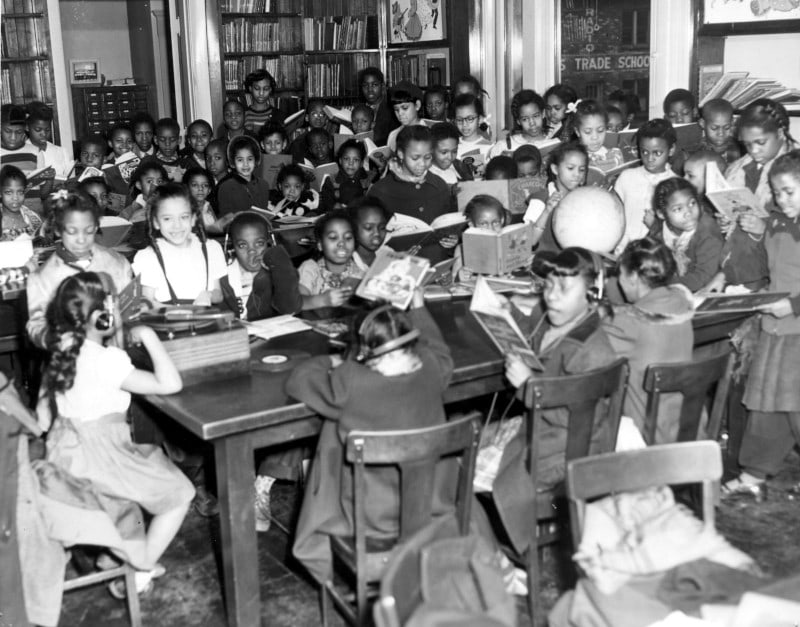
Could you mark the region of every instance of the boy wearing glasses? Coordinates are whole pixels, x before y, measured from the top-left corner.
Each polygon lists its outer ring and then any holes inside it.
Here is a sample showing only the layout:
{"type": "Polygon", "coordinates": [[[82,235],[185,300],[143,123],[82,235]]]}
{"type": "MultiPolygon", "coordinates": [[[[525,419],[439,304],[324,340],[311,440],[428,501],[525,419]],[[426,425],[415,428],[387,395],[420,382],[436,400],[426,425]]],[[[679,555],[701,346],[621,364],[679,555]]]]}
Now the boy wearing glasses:
{"type": "Polygon", "coordinates": [[[294,163],[303,163],[306,157],[306,153],[308,146],[308,140],[307,136],[310,131],[314,129],[321,129],[330,132],[328,127],[329,119],[325,109],[325,102],[319,98],[311,98],[308,102],[305,115],[306,127],[297,131],[289,147],[289,153],[292,157],[294,163]]]}
{"type": "Polygon", "coordinates": [[[381,146],[386,145],[390,133],[400,125],[386,98],[384,76],[380,69],[372,66],[359,71],[358,80],[361,89],[362,99],[374,112],[373,138],[376,145],[381,146]]]}

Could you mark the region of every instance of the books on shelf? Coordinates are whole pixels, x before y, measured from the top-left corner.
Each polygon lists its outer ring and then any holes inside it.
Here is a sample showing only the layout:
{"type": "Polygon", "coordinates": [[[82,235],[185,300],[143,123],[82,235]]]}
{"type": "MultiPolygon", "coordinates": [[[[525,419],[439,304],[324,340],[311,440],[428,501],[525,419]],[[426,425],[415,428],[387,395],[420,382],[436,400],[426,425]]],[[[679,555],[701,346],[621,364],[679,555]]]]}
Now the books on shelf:
{"type": "Polygon", "coordinates": [[[532,249],[533,245],[533,225],[529,223],[507,225],[499,232],[476,228],[468,228],[464,233],[462,239],[462,250],[464,266],[475,273],[491,275],[504,275],[518,268],[530,265],[533,257],[532,249]]]}
{"type": "Polygon", "coordinates": [[[308,51],[353,50],[378,47],[378,27],[377,14],[356,16],[350,15],[337,15],[323,14],[325,17],[308,17],[303,20],[303,27],[305,46],[308,51]]]}
{"type": "Polygon", "coordinates": [[[761,98],[769,98],[787,105],[791,108],[800,108],[800,89],[787,87],[778,81],[767,78],[751,77],[748,72],[725,72],[711,88],[700,102],[700,108],[711,99],[722,98],[729,101],[736,110],[743,109],[754,101],[761,98]]]}
{"type": "Polygon", "coordinates": [[[250,18],[240,17],[223,22],[221,35],[224,53],[247,52],[286,52],[291,51],[302,52],[303,48],[302,33],[296,19],[283,17],[276,18],[272,21],[254,21],[250,18]]]}
{"type": "Polygon", "coordinates": [[[741,213],[760,206],[758,199],[751,190],[745,187],[732,187],[724,177],[715,163],[709,161],[706,165],[706,196],[716,210],[732,221],[736,221],[741,213]]]}
{"type": "Polygon", "coordinates": [[[367,300],[376,301],[385,301],[401,309],[406,309],[412,300],[414,290],[421,285],[425,278],[430,265],[429,260],[404,253],[396,252],[387,248],[383,248],[377,251],[375,260],[356,289],[356,295],[367,300]]]}
{"type": "Polygon", "coordinates": [[[359,72],[367,67],[380,65],[380,56],[378,52],[353,52],[345,55],[320,53],[309,57],[306,74],[306,89],[309,97],[358,97],[360,93],[360,87],[357,83],[357,76],[359,72]]]}
{"type": "Polygon", "coordinates": [[[223,12],[246,13],[299,13],[302,7],[302,0],[221,0],[220,4],[220,8],[223,12]]]}
{"type": "Polygon", "coordinates": [[[239,90],[243,89],[244,80],[248,74],[259,69],[266,69],[275,79],[277,89],[302,89],[303,56],[299,54],[283,54],[276,56],[265,56],[255,55],[242,57],[228,58],[224,59],[224,81],[226,90],[239,90]]]}

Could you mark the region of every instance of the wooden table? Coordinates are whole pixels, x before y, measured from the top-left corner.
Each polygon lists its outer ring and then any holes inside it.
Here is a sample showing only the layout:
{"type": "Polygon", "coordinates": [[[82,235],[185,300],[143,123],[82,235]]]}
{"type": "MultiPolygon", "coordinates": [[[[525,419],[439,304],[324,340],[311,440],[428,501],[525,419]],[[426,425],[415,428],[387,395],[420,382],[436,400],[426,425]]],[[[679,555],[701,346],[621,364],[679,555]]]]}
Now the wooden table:
{"type": "MultiPolygon", "coordinates": [[[[150,396],[146,399],[199,438],[213,443],[220,508],[224,593],[229,626],[251,627],[260,624],[260,599],[258,571],[258,556],[253,504],[255,468],[254,450],[315,435],[320,429],[320,419],[304,405],[290,400],[283,390],[288,373],[258,372],[214,383],[196,384],[173,396],[150,396]]],[[[505,388],[502,357],[468,312],[468,300],[432,303],[429,308],[451,349],[455,367],[452,382],[445,396],[446,403],[473,398],[505,388]]],[[[746,315],[715,315],[696,320],[698,345],[725,338],[746,315]]],[[[309,331],[270,340],[269,349],[301,349],[314,354],[328,353],[327,337],[309,331]]]]}

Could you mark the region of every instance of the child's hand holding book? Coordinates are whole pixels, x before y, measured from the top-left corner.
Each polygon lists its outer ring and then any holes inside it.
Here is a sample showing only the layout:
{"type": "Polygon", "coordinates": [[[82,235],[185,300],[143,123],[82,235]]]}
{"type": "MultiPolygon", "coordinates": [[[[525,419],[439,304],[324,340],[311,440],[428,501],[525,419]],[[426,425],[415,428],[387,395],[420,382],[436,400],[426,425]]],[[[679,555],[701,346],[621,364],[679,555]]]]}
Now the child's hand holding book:
{"type": "Polygon", "coordinates": [[[523,360],[521,356],[516,353],[510,353],[506,355],[505,364],[505,376],[514,388],[521,388],[533,375],[533,371],[523,360]]]}

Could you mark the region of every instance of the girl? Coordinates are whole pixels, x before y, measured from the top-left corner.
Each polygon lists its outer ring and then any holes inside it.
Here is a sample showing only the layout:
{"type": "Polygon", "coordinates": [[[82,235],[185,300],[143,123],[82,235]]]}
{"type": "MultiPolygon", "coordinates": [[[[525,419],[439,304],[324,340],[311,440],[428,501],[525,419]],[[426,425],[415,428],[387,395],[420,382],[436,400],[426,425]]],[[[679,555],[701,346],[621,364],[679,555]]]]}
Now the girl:
{"type": "MultiPolygon", "coordinates": [[[[317,581],[323,582],[333,576],[329,534],[344,535],[353,534],[351,473],[343,458],[343,438],[353,429],[389,430],[425,427],[444,423],[446,419],[441,399],[450,379],[453,366],[449,351],[436,324],[425,308],[422,294],[417,290],[409,314],[384,306],[356,316],[353,328],[358,339],[350,357],[326,356],[313,357],[298,366],[286,381],[286,393],[325,417],[301,510],[293,552],[317,581]]],[[[397,470],[379,469],[368,473],[366,483],[367,523],[369,536],[396,537],[398,530],[399,499],[397,470]]],[[[442,494],[437,485],[434,489],[438,495],[442,494]]]]}
{"type": "MultiPolygon", "coordinates": [[[[545,282],[543,297],[545,313],[533,328],[529,342],[544,366],[541,376],[549,377],[583,373],[610,364],[616,357],[602,326],[596,303],[602,298],[603,284],[602,262],[588,250],[574,247],[565,249],[543,265],[545,282]]],[[[524,551],[530,538],[530,521],[536,519],[531,510],[530,476],[525,470],[527,443],[526,430],[522,429],[510,440],[503,453],[493,487],[493,496],[504,527],[517,551],[524,551]]],[[[542,490],[553,489],[564,478],[568,412],[564,409],[545,410],[540,427],[539,458],[536,470],[538,484],[542,490]]],[[[532,377],[537,376],[516,353],[506,356],[505,376],[519,395],[532,377]]],[[[592,436],[592,449],[613,436],[601,424],[592,436]]]]}
{"type": "Polygon", "coordinates": [[[544,118],[545,102],[539,94],[532,90],[524,89],[513,96],[511,103],[511,111],[514,122],[514,127],[505,140],[497,142],[491,149],[489,153],[490,158],[501,155],[505,152],[512,152],[517,148],[526,144],[540,145],[548,141],[544,129],[544,118]]]}
{"type": "Polygon", "coordinates": [[[356,265],[364,273],[374,261],[377,250],[383,245],[387,234],[387,224],[394,215],[380,199],[368,196],[357,199],[348,205],[347,210],[351,222],[355,227],[356,248],[353,254],[353,259],[356,265]]]}
{"type": "Polygon", "coordinates": [[[722,486],[727,493],[743,491],[762,497],[765,480],[778,472],[785,457],[800,440],[800,393],[796,375],[800,353],[800,212],[800,151],[794,150],[770,162],[769,179],[779,210],[771,213],[768,220],[760,222],[769,263],[769,291],[788,292],[789,296],[762,308],[761,332],[750,369],[743,401],[750,413],[739,457],[742,474],[722,486]]]}
{"type": "Polygon", "coordinates": [[[455,191],[454,185],[461,180],[472,180],[473,176],[471,168],[466,167],[457,157],[460,135],[458,130],[452,123],[446,122],[433,124],[430,129],[433,145],[433,158],[430,172],[437,175],[455,191]]]}
{"type": "Polygon", "coordinates": [[[169,180],[166,169],[160,164],[152,160],[146,160],[140,164],[131,177],[131,193],[134,197],[134,201],[120,212],[120,216],[132,222],[141,222],[146,220],[146,208],[148,200],[155,189],[169,180]]]}
{"type": "Polygon", "coordinates": [[[133,277],[130,264],[122,255],[95,242],[95,236],[98,229],[102,210],[92,198],[80,191],[69,192],[60,190],[49,195],[45,202],[45,209],[52,217],[53,227],[57,240],[55,251],[39,269],[28,277],[27,292],[29,318],[26,328],[29,336],[34,344],[43,349],[47,329],[45,311],[61,282],[67,277],[82,271],[102,272],[110,275],[117,293],[125,288],[133,277]]]}
{"type": "Polygon", "coordinates": [[[26,120],[28,135],[30,142],[39,149],[37,168],[48,167],[53,167],[53,175],[63,179],[67,178],[74,164],[69,152],[64,148],[55,144],[50,141],[52,132],[53,116],[52,108],[41,102],[30,102],[27,106],[28,116],[26,120]]]}
{"type": "Polygon", "coordinates": [[[234,169],[229,176],[219,184],[217,196],[219,206],[217,215],[224,216],[230,213],[236,213],[248,210],[252,207],[265,209],[269,206],[270,192],[268,184],[257,175],[261,157],[260,148],[256,140],[244,134],[231,140],[227,148],[227,161],[234,169]]]}
{"type": "Polygon", "coordinates": [[[213,130],[210,124],[206,120],[198,119],[192,122],[187,129],[185,138],[186,144],[184,151],[184,156],[181,162],[181,167],[188,169],[193,167],[206,168],[205,152],[213,136],[213,130]]]}
{"type": "MultiPolygon", "coordinates": [[[[470,227],[499,233],[506,224],[508,213],[500,201],[493,197],[485,194],[477,194],[465,205],[464,214],[470,227]]],[[[468,269],[464,267],[463,256],[463,245],[459,244],[456,248],[454,254],[454,263],[452,269],[453,280],[465,281],[473,278],[473,273],[468,269]]]]}
{"type": "Polygon", "coordinates": [[[212,196],[214,189],[212,177],[205,169],[194,167],[187,169],[183,177],[183,183],[189,190],[194,211],[201,217],[203,227],[207,233],[214,235],[224,234],[227,226],[233,219],[235,214],[228,214],[218,219],[208,199],[212,196]]]}
{"type": "Polygon", "coordinates": [[[259,69],[247,75],[244,84],[245,91],[249,94],[251,101],[244,114],[244,127],[252,133],[257,133],[263,125],[269,122],[283,124],[284,114],[270,104],[270,95],[275,92],[276,84],[272,75],[266,69],[259,69]]]}
{"type": "MultiPolygon", "coordinates": [[[[484,110],[483,101],[484,96],[488,96],[488,93],[482,87],[478,79],[471,75],[464,75],[457,80],[453,85],[453,97],[455,98],[462,94],[469,94],[477,98],[480,103],[481,110],[484,110]]],[[[481,135],[488,141],[492,142],[492,130],[487,118],[480,121],[478,129],[481,135]]],[[[455,102],[453,105],[455,110],[455,102]]]]}
{"type": "MultiPolygon", "coordinates": [[[[641,431],[644,426],[647,396],[643,388],[644,375],[649,364],[687,361],[692,358],[693,344],[693,329],[691,321],[693,310],[691,295],[683,285],[673,284],[677,268],[670,250],[662,243],[651,237],[629,243],[618,260],[619,286],[628,304],[614,306],[613,315],[603,320],[603,327],[617,356],[627,358],[630,371],[623,409],[623,415],[630,417],[641,431]]],[[[681,404],[680,394],[666,394],[661,397],[658,414],[654,445],[677,441],[681,404]]]]}
{"type": "Polygon", "coordinates": [[[454,106],[455,115],[453,120],[461,136],[459,142],[457,156],[466,166],[470,166],[474,177],[482,176],[483,164],[487,160],[486,156],[491,148],[491,143],[480,131],[480,126],[484,117],[483,105],[477,97],[471,94],[462,94],[455,97],[454,106]]]}
{"type": "Polygon", "coordinates": [[[363,142],[353,139],[348,139],[342,144],[337,153],[337,162],[340,170],[335,177],[326,179],[321,189],[321,205],[324,211],[346,206],[351,202],[364,196],[374,177],[374,169],[370,175],[362,166],[366,157],[366,149],[363,142]]]}
{"type": "Polygon", "coordinates": [[[446,88],[438,84],[429,86],[425,89],[424,96],[424,115],[426,121],[441,122],[448,122],[447,112],[448,106],[446,88]]]}
{"type": "Polygon", "coordinates": [[[133,264],[135,272],[141,276],[143,298],[154,303],[169,303],[174,305],[188,303],[204,306],[223,301],[219,280],[228,273],[221,245],[214,241],[206,241],[201,219],[192,206],[191,197],[185,186],[177,183],[168,183],[157,188],[148,200],[147,219],[149,247],[137,252],[133,264]]]}
{"type": "Polygon", "coordinates": [[[7,240],[13,240],[22,235],[26,235],[32,238],[40,234],[42,223],[41,218],[24,204],[27,180],[23,172],[13,165],[6,165],[0,171],[0,188],[2,207],[0,217],[0,241],[7,240]]]}
{"type": "MultiPolygon", "coordinates": [[[[141,325],[130,330],[131,341],[144,345],[153,363],[153,372],[136,369],[123,350],[105,343],[117,330],[112,281],[108,276],[90,272],[81,272],[63,279],[48,310],[48,323],[53,332],[49,348],[51,356],[45,375],[45,385],[52,415],[57,417],[47,437],[47,461],[91,484],[85,488],[95,503],[97,492],[105,496],[102,507],[115,522],[117,499],[136,503],[153,516],[144,538],[122,539],[113,548],[137,569],[135,575],[137,592],[145,591],[153,578],[165,574],[158,560],[179,530],[194,494],[193,486],[156,446],[133,444],[126,418],[132,394],[174,394],[183,388],[180,375],[154,331],[141,325]]],[[[112,595],[124,596],[124,586],[117,587],[118,581],[111,584],[112,595]]],[[[93,535],[91,527],[84,530],[88,539],[93,535]]],[[[94,518],[86,517],[79,522],[83,525],[94,518]]]]}
{"type": "Polygon", "coordinates": [[[553,213],[558,204],[567,193],[585,184],[588,165],[588,157],[585,147],[574,141],[557,146],[550,154],[550,160],[548,170],[550,181],[547,186],[548,196],[546,203],[536,198],[531,200],[523,217],[523,221],[533,223],[534,227],[533,242],[539,244],[538,251],[557,251],[561,249],[556,242],[552,229],[552,219],[553,213]]]}
{"type": "Polygon", "coordinates": [[[707,213],[701,210],[698,196],[694,187],[683,178],[675,177],[659,182],[655,189],[653,201],[655,213],[657,218],[650,227],[650,235],[656,239],[663,242],[672,253],[677,265],[677,281],[693,292],[700,290],[713,278],[719,268],[723,244],[723,239],[715,219],[707,213]]]}
{"type": "Polygon", "coordinates": [[[226,151],[227,144],[226,140],[217,139],[210,141],[206,148],[205,153],[205,168],[213,178],[214,187],[217,187],[228,174],[228,161],[226,151]]]}
{"type": "Polygon", "coordinates": [[[317,249],[321,256],[318,260],[305,260],[299,268],[299,276],[300,292],[303,298],[302,310],[340,306],[347,302],[354,290],[354,285],[362,278],[364,273],[356,264],[353,259],[355,244],[354,230],[346,211],[336,210],[319,217],[314,228],[317,249]]]}
{"type": "Polygon", "coordinates": [[[711,291],[721,290],[726,285],[743,285],[751,289],[758,289],[767,283],[769,273],[761,239],[763,221],[773,207],[769,179],[771,168],[776,159],[797,146],[789,131],[789,117],[783,105],[768,99],[759,99],[746,107],[738,120],[739,138],[748,153],[731,164],[726,171],[726,180],[734,187],[748,187],[761,203],[739,214],[735,224],[720,217],[720,225],[727,238],[723,255],[724,260],[722,270],[706,288],[711,291]]]}
{"type": "Polygon", "coordinates": [[[276,185],[277,189],[270,192],[268,208],[279,217],[290,216],[302,216],[320,209],[320,194],[309,187],[306,175],[301,167],[295,164],[289,164],[282,167],[278,173],[276,185]]]}
{"type": "Polygon", "coordinates": [[[557,84],[550,87],[544,94],[546,119],[545,129],[547,138],[554,138],[564,142],[570,141],[573,136],[573,120],[575,109],[575,104],[578,100],[577,94],[573,88],[564,84],[557,84]]]}
{"type": "Polygon", "coordinates": [[[593,100],[581,100],[576,103],[574,118],[575,133],[581,144],[586,147],[589,158],[590,165],[606,170],[619,166],[625,161],[622,151],[618,147],[609,148],[604,145],[607,130],[608,120],[605,109],[600,104],[593,100]]]}
{"type": "Polygon", "coordinates": [[[248,133],[244,127],[244,121],[245,109],[242,103],[235,99],[231,99],[226,101],[223,107],[223,124],[218,129],[217,138],[228,141],[248,133]]]}

